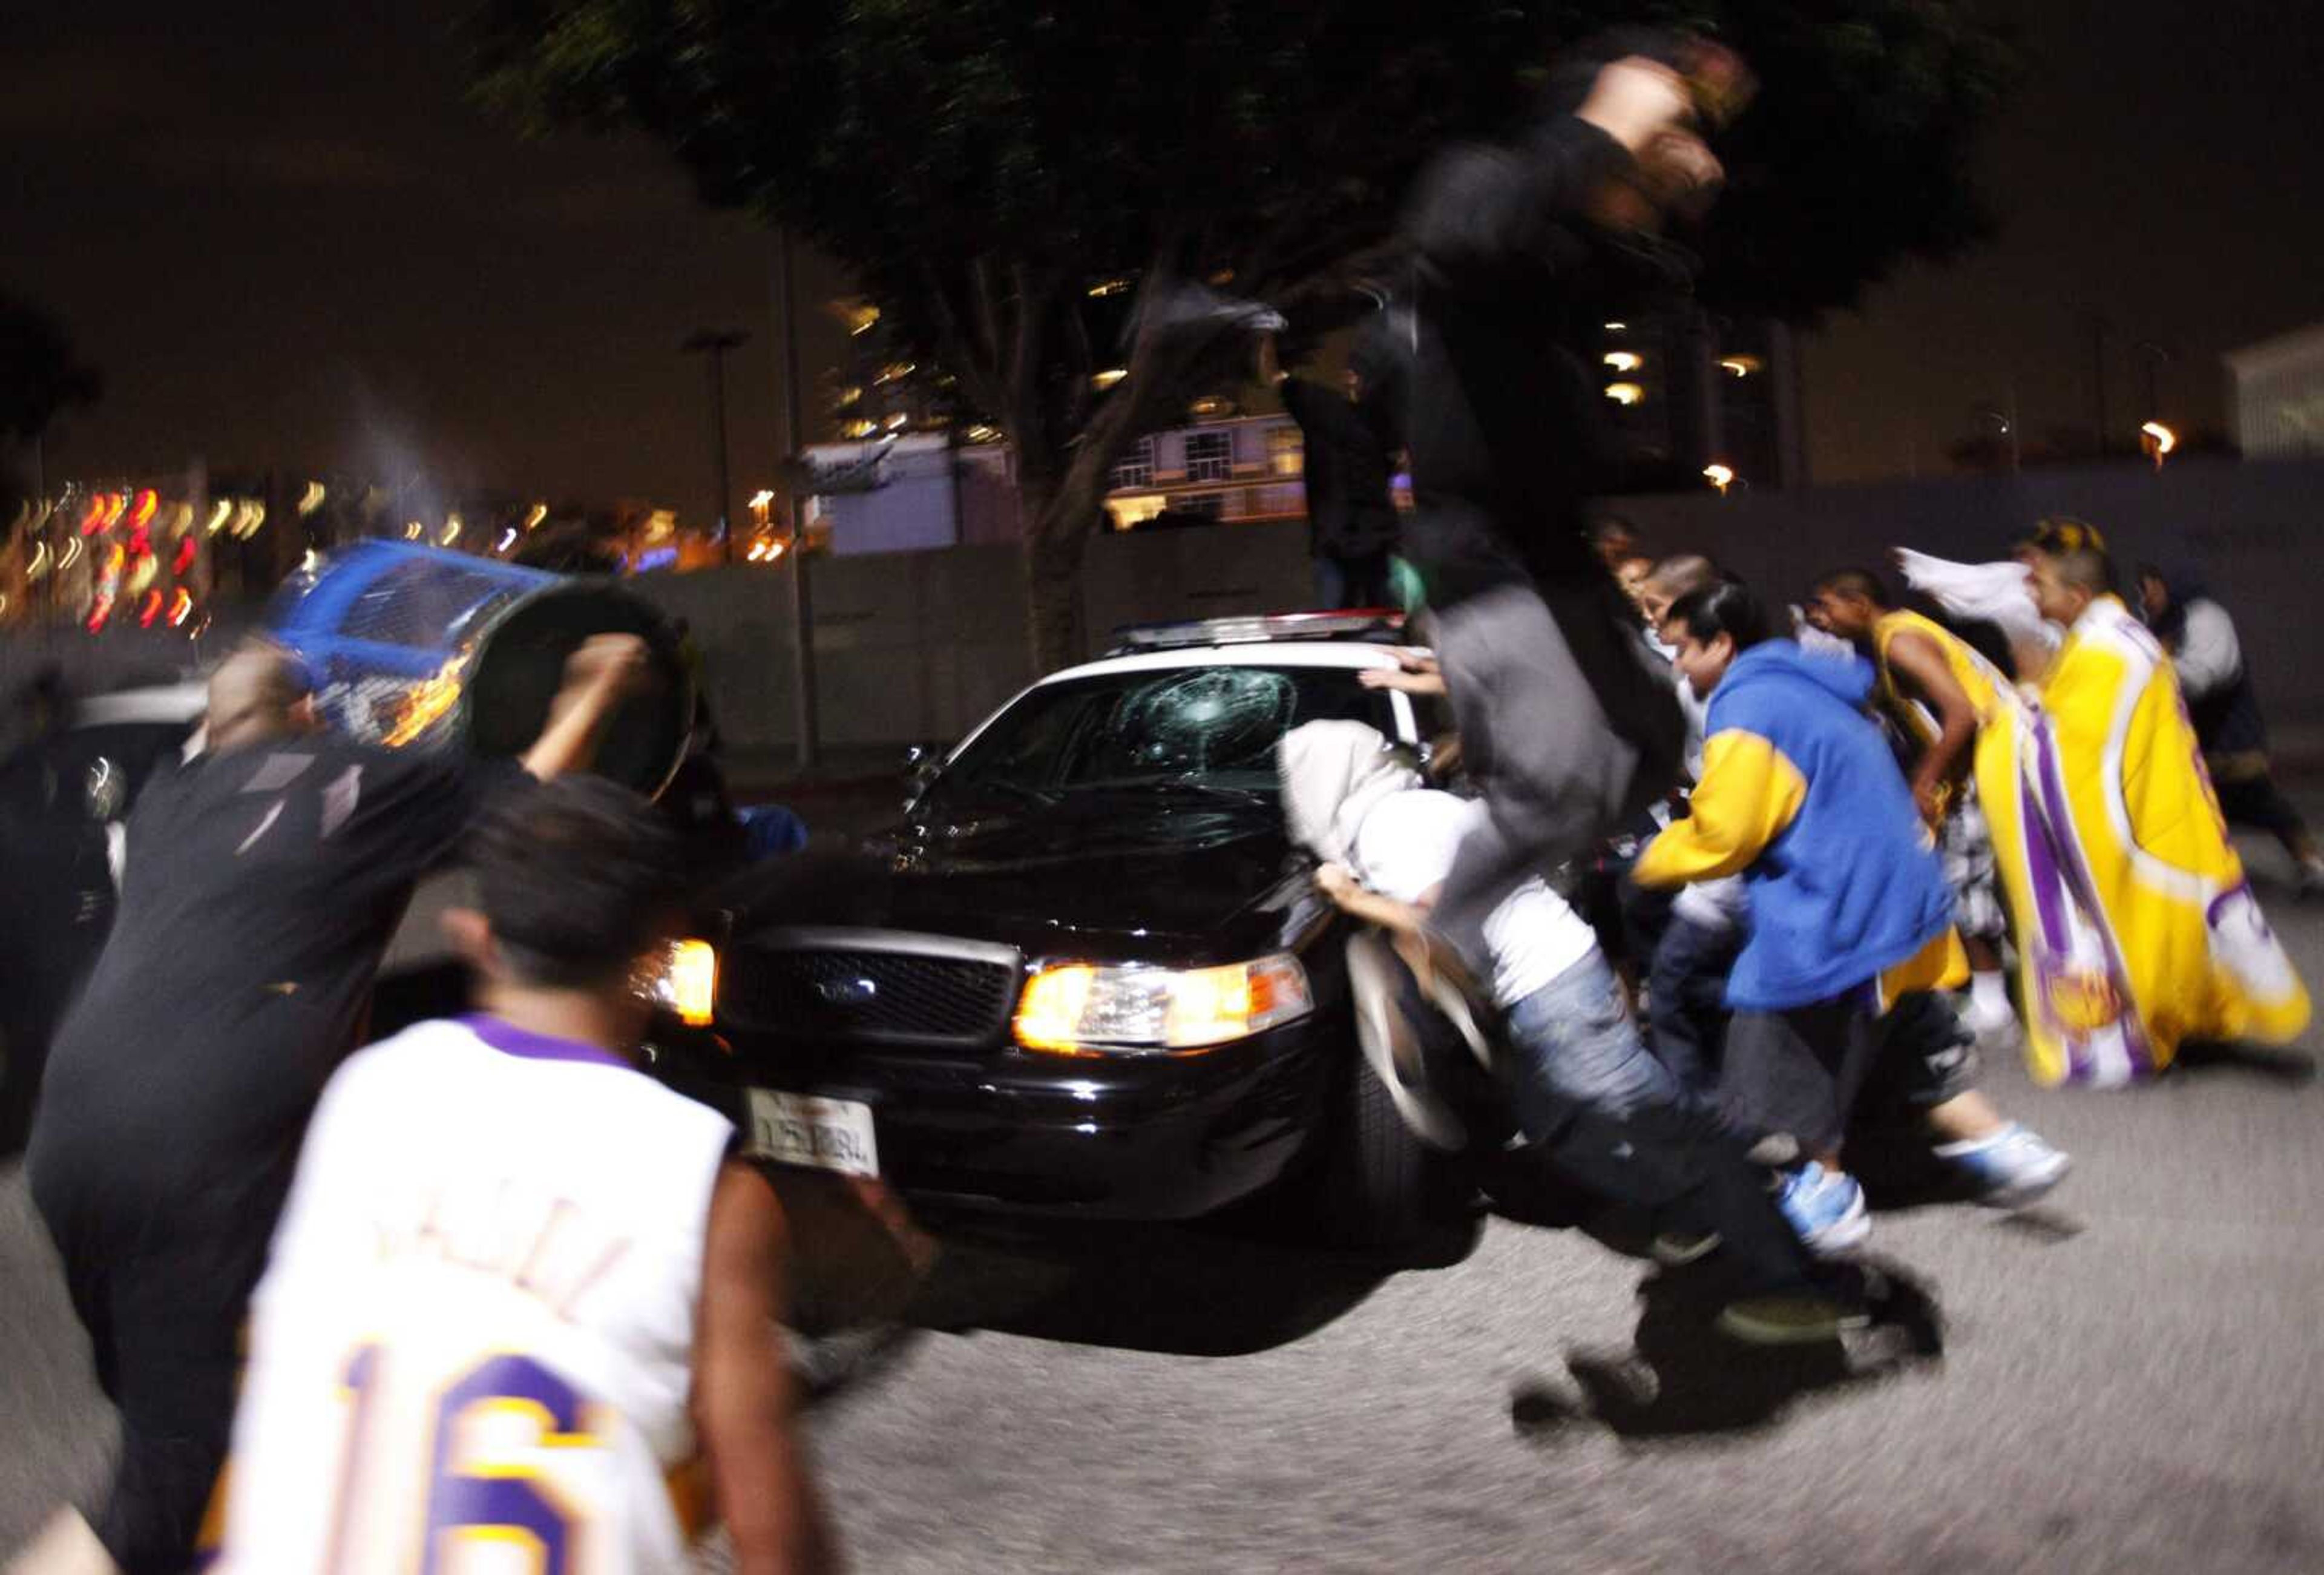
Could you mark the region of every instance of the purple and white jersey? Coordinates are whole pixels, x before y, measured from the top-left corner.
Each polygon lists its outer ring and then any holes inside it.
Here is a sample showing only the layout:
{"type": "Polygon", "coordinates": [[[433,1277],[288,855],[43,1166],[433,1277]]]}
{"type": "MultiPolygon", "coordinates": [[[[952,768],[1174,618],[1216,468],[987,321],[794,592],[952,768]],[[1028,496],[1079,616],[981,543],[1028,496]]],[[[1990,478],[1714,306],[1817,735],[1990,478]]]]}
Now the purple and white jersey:
{"type": "Polygon", "coordinates": [[[535,1571],[546,1575],[619,1575],[687,1570],[687,1534],[670,1486],[697,1454],[687,1406],[707,1209],[732,1125],[603,1051],[478,1018],[424,1023],[355,1055],[331,1080],[308,1131],[293,1189],[253,1306],[250,1359],[235,1430],[220,1568],[247,1575],[290,1571],[535,1571]]]}

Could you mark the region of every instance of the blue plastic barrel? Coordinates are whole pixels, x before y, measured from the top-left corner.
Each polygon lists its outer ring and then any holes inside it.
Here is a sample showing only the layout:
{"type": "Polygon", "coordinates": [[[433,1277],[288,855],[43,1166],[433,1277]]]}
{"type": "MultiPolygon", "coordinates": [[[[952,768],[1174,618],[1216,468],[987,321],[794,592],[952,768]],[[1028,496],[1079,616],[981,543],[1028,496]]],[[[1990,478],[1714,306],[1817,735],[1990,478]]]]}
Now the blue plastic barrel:
{"type": "Polygon", "coordinates": [[[398,748],[465,747],[487,755],[521,754],[544,727],[568,656],[593,634],[624,631],[646,639],[650,655],[649,680],[613,717],[598,751],[597,770],[643,792],[659,793],[683,759],[694,705],[689,678],[663,619],[651,606],[603,576],[568,576],[410,543],[371,540],[335,552],[315,571],[288,583],[269,611],[269,631],[307,663],[322,719],[352,737],[398,748]]]}

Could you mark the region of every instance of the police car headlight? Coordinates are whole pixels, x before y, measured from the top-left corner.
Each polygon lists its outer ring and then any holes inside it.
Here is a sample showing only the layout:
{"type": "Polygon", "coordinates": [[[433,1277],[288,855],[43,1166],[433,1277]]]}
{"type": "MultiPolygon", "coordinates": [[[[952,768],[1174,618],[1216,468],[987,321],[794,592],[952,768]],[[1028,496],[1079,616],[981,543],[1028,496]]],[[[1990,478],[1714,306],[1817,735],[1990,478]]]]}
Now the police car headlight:
{"type": "Polygon", "coordinates": [[[1017,1044],[1029,1051],[1067,1055],[1140,1055],[1198,1049],[1231,1042],[1307,1016],[1313,1011],[1313,993],[1302,964],[1293,956],[1278,954],[1243,963],[1192,970],[1067,963],[1041,966],[1027,980],[1012,1025],[1017,1044]]]}
{"type": "Polygon", "coordinates": [[[698,939],[685,939],[670,943],[665,953],[650,966],[639,985],[645,997],[669,1010],[688,1027],[708,1027],[713,1021],[718,968],[717,951],[709,942],[698,939]]]}

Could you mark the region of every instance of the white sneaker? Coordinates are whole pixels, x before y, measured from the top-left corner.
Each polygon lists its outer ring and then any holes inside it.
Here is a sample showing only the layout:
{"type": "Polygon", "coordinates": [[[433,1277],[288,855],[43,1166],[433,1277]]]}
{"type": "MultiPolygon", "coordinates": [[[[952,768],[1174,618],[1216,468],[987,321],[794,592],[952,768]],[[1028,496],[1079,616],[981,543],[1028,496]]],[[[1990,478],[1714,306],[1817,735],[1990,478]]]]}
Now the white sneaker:
{"type": "Polygon", "coordinates": [[[1777,1193],[1776,1203],[1807,1250],[1817,1257],[1833,1257],[1861,1246],[1870,1234],[1871,1223],[1860,1185],[1844,1172],[1828,1170],[1813,1160],[1784,1175],[1777,1193]]]}
{"type": "Polygon", "coordinates": [[[1978,1202],[1986,1206],[2011,1211],[2030,1204],[2054,1188],[2070,1170],[2071,1158],[2019,1123],[2013,1123],[1983,1139],[1938,1146],[1933,1153],[1963,1171],[1978,1187],[1978,1202]]]}

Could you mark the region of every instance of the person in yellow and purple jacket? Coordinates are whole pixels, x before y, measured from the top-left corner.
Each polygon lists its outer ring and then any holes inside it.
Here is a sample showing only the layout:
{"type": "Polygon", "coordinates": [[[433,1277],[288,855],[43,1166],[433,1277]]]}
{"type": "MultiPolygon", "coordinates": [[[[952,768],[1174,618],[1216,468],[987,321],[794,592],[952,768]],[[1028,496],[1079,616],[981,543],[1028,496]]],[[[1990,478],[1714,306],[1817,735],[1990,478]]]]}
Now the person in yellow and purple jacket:
{"type": "Polygon", "coordinates": [[[2032,916],[2021,922],[2030,1069],[2038,1082],[2117,1086],[2142,1081],[2171,1065],[2182,1041],[2244,1038],[2281,1045],[2297,1036],[2310,1019],[2310,994],[2260,910],[2235,848],[2168,654],[2115,593],[2114,567],[2103,550],[2087,548],[2046,553],[2034,560],[2031,588],[2040,613],[2069,634],[2043,681],[2025,804],[1993,824],[2014,906],[2032,916]]]}
{"type": "MultiPolygon", "coordinates": [[[[1703,763],[1687,818],[1674,822],[1643,850],[1631,874],[1643,886],[1673,886],[1741,873],[1749,896],[1748,935],[1726,984],[1731,1019],[1721,1064],[1720,1102],[1728,1119],[1772,1152],[1791,1154],[1778,1202],[1811,1249],[1835,1253],[1860,1244],[1870,1229],[1860,1188],[1839,1165],[1842,1140],[1858,1096],[1877,1071],[1895,1077],[1916,1105],[1962,1110],[1971,1068],[1966,1032],[1938,991],[1962,983],[1968,971],[1952,921],[1954,903],[1924,821],[1880,731],[1863,713],[1874,676],[1863,660],[1804,653],[1793,640],[1773,638],[1766,612],[1742,585],[1719,583],[1681,598],[1664,621],[1680,673],[1709,704],[1703,763]]],[[[2026,1129],[1995,1119],[1983,1133],[1938,1148],[1992,1198],[2021,1202],[2056,1184],[2067,1160],[2026,1129]]]]}

